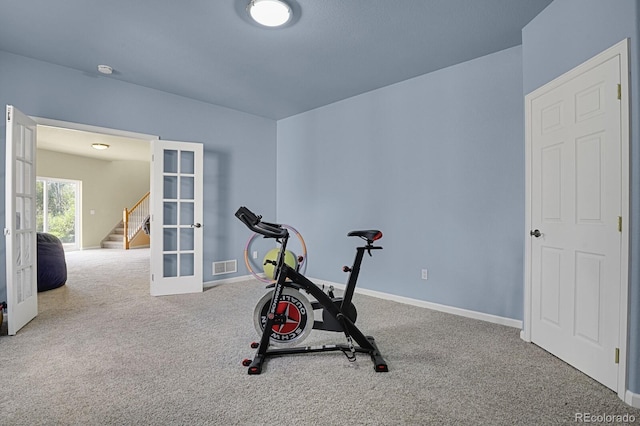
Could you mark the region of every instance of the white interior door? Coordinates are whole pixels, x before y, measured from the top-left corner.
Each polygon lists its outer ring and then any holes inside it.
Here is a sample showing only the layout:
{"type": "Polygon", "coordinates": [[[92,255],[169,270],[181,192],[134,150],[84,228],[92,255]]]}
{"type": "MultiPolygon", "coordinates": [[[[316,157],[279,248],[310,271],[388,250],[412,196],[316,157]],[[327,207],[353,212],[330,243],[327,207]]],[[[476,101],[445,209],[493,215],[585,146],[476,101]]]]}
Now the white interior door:
{"type": "Polygon", "coordinates": [[[154,140],[151,144],[152,154],[151,177],[151,232],[150,236],[151,254],[151,278],[150,291],[153,296],[199,292],[203,290],[202,262],[203,238],[202,222],[203,174],[203,144],[154,140]]]}
{"type": "Polygon", "coordinates": [[[6,166],[5,175],[6,195],[5,206],[6,224],[5,228],[6,246],[6,274],[7,294],[8,334],[13,335],[37,315],[37,282],[36,209],[36,172],[35,168],[36,152],[36,123],[13,106],[8,105],[6,123],[6,166]]]}
{"type": "Polygon", "coordinates": [[[531,229],[530,264],[530,339],[535,343],[612,389],[618,391],[621,314],[623,292],[622,267],[623,235],[619,226],[625,202],[623,191],[621,104],[619,97],[621,80],[621,60],[619,55],[599,56],[586,66],[562,78],[561,82],[528,95],[527,127],[530,139],[530,225],[531,229]]]}

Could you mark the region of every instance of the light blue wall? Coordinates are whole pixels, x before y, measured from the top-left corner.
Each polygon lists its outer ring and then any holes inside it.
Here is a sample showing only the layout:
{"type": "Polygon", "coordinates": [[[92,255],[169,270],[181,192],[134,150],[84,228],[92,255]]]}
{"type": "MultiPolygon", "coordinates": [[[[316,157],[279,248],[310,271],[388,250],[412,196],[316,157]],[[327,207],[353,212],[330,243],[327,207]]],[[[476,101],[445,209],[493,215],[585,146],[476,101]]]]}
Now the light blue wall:
{"type": "Polygon", "coordinates": [[[617,0],[613,1],[593,0],[556,0],[523,29],[523,85],[525,94],[530,92],[610,47],[625,38],[630,38],[631,98],[631,156],[630,160],[631,174],[631,210],[630,227],[631,243],[630,292],[629,297],[630,303],[628,365],[629,388],[632,392],[640,393],[640,173],[640,98],[637,94],[640,84],[640,2],[636,0],[617,0]]]}
{"type": "Polygon", "coordinates": [[[523,315],[524,182],[524,136],[521,47],[510,49],[396,84],[282,120],[278,121],[277,196],[278,220],[293,225],[303,234],[310,252],[308,275],[336,282],[346,282],[340,266],[350,264],[357,241],[346,239],[347,231],[359,228],[379,228],[385,234],[380,243],[385,249],[365,260],[359,286],[379,291],[520,320],[523,315]],[[421,280],[421,268],[428,268],[428,281],[421,280]]]}
{"type": "MultiPolygon", "coordinates": [[[[274,121],[2,52],[0,52],[0,105],[12,104],[30,115],[158,135],[163,139],[204,142],[205,149],[205,280],[211,280],[211,261],[241,258],[248,232],[232,215],[242,203],[266,217],[278,220],[296,226],[304,235],[310,253],[308,275],[343,283],[346,277],[339,268],[351,262],[356,241],[345,238],[347,231],[358,228],[381,228],[383,250],[364,262],[360,286],[375,290],[521,320],[523,313],[524,185],[523,87],[526,94],[628,36],[631,40],[631,93],[640,88],[640,7],[637,0],[556,0],[523,30],[523,47],[516,47],[279,121],[274,121]],[[420,280],[420,269],[429,268],[429,281],[420,280]]],[[[639,97],[632,95],[631,220],[631,266],[629,374],[629,389],[640,394],[640,231],[640,146],[639,97]]],[[[4,245],[0,245],[0,276],[4,276],[4,245]]],[[[0,176],[4,176],[4,150],[0,150],[0,176]]],[[[248,273],[240,260],[238,276],[248,273]]],[[[0,301],[7,299],[4,287],[0,285],[0,301]]],[[[0,220],[4,222],[4,203],[0,204],[0,220]]],[[[4,200],[4,181],[2,177],[0,196],[4,200]]],[[[0,140],[4,140],[5,128],[1,126],[0,140]]]]}
{"type": "MultiPolygon", "coordinates": [[[[194,141],[204,143],[204,281],[212,280],[212,261],[238,259],[239,275],[247,274],[242,257],[248,230],[233,216],[237,207],[248,202],[268,216],[275,215],[275,152],[276,122],[271,120],[141,87],[120,82],[114,79],[85,73],[0,51],[0,105],[12,104],[29,115],[156,135],[165,140],[194,141]]],[[[4,199],[4,148],[0,155],[0,196],[4,199]]],[[[5,275],[5,257],[4,244],[0,244],[0,277],[5,275]]],[[[0,284],[0,301],[6,300],[5,286],[0,284]]],[[[2,119],[0,138],[4,147],[5,127],[2,119]]],[[[4,225],[4,201],[0,219],[4,225]]],[[[228,278],[235,275],[223,275],[215,278],[228,278]]]]}

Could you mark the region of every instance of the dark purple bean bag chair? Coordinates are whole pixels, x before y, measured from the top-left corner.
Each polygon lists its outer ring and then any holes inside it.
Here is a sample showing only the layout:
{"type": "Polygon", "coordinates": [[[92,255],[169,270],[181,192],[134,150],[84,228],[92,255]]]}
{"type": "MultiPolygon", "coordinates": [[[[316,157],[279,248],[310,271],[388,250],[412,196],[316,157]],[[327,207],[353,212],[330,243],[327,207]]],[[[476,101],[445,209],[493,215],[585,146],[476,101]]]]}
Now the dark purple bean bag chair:
{"type": "Polygon", "coordinates": [[[64,251],[62,243],[56,236],[45,233],[37,233],[37,284],[38,292],[46,291],[57,288],[65,284],[67,279],[67,270],[64,251]]]}

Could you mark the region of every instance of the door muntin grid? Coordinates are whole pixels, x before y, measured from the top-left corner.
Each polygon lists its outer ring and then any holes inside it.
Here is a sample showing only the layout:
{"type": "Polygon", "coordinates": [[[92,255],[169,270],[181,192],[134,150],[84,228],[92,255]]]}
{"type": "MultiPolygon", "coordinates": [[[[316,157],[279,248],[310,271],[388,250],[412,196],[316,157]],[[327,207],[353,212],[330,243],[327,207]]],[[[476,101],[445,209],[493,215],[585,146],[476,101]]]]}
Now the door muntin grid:
{"type": "Polygon", "coordinates": [[[195,171],[195,156],[193,151],[186,151],[166,148],[163,152],[163,217],[162,230],[163,278],[193,276],[195,273],[195,246],[194,242],[195,220],[195,184],[196,180],[195,171]]]}
{"type": "Polygon", "coordinates": [[[14,146],[16,159],[15,164],[15,194],[14,198],[15,208],[15,231],[13,244],[14,268],[14,280],[16,289],[17,303],[19,304],[35,295],[34,264],[34,260],[31,255],[35,238],[34,218],[35,214],[34,206],[35,202],[35,195],[33,189],[33,185],[35,174],[33,152],[32,148],[34,136],[31,129],[21,126],[19,135],[14,146]]]}

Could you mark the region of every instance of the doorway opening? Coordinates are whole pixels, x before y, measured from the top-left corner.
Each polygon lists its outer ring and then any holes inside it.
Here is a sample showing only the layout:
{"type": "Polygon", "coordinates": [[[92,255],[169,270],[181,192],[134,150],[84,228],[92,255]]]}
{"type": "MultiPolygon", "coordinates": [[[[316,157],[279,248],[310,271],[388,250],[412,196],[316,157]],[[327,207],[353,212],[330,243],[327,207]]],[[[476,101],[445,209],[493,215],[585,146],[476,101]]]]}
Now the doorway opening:
{"type": "MultiPolygon", "coordinates": [[[[130,201],[122,204],[119,197],[110,197],[111,193],[117,192],[121,195],[131,189],[131,197],[136,197],[149,190],[149,183],[136,185],[131,181],[149,180],[148,168],[151,161],[150,143],[156,136],[43,118],[32,117],[37,124],[36,189],[38,198],[36,216],[37,232],[50,232],[60,238],[65,249],[68,270],[77,269],[86,257],[96,258],[110,250],[110,257],[117,256],[119,266],[126,269],[141,262],[148,263],[148,250],[139,250],[135,256],[130,256],[121,249],[110,249],[100,248],[100,241],[121,218],[123,208],[133,206],[130,201]],[[125,180],[125,189],[120,190],[107,184],[107,180],[120,181],[125,180]],[[110,147],[105,150],[94,149],[93,144],[105,144],[110,147]],[[75,206],[75,214],[70,212],[75,206]]],[[[105,274],[105,269],[84,268],[81,277],[89,282],[97,282],[104,277],[90,275],[105,274]]]]}
{"type": "MultiPolygon", "coordinates": [[[[37,141],[36,174],[41,177],[61,183],[54,190],[69,190],[68,183],[73,182],[81,183],[78,189],[75,241],[76,249],[83,250],[109,247],[114,248],[124,247],[122,231],[124,209],[131,209],[150,189],[150,166],[151,162],[150,143],[156,136],[135,133],[68,122],[32,117],[37,124],[37,141]],[[121,244],[116,244],[119,236],[121,244]]],[[[75,244],[62,239],[70,232],[53,233],[67,244],[75,244]]],[[[71,213],[66,213],[64,227],[70,228],[71,213]]]]}

